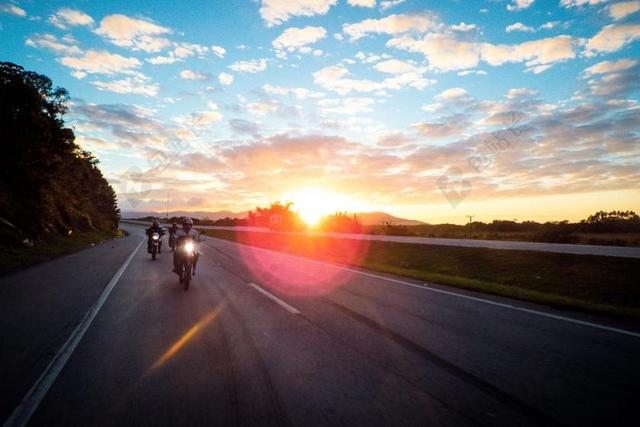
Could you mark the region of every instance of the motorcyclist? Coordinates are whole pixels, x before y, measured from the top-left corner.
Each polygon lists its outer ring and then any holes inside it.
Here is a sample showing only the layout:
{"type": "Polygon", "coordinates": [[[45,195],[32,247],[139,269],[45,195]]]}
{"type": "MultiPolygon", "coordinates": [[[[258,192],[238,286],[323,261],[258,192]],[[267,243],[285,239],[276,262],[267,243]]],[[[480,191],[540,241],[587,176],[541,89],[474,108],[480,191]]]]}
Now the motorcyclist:
{"type": "Polygon", "coordinates": [[[192,269],[192,273],[194,276],[199,255],[197,244],[199,240],[199,232],[193,228],[193,220],[187,216],[183,221],[182,227],[175,232],[176,245],[176,249],[174,252],[174,259],[173,257],[174,267],[173,272],[180,274],[179,273],[178,266],[180,257],[182,252],[181,250],[183,245],[190,239],[194,244],[194,255],[192,269]]]}
{"type": "MultiPolygon", "coordinates": [[[[152,237],[153,233],[157,233],[161,236],[164,235],[164,229],[160,226],[158,221],[154,220],[152,224],[152,226],[145,230],[148,238],[148,252],[151,253],[152,239],[152,237]]],[[[160,238],[158,246],[158,253],[162,252],[161,251],[162,240],[160,238]]]]}
{"type": "Polygon", "coordinates": [[[177,223],[175,222],[174,221],[169,229],[169,243],[173,250],[175,244],[174,240],[175,236],[175,233],[178,231],[179,227],[177,223]]]}

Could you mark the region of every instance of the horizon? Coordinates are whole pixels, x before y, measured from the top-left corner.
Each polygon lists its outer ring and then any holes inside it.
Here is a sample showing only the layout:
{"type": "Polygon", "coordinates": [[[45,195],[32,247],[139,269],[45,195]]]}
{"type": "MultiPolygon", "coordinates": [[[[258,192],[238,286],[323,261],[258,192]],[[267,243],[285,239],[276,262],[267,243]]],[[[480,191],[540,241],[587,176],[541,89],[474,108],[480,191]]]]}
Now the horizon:
{"type": "Polygon", "coordinates": [[[335,211],[376,212],[432,223],[466,223],[470,215],[484,222],[496,219],[575,222],[601,210],[640,210],[640,106],[639,102],[640,42],[640,1],[471,1],[459,8],[456,2],[325,0],[279,2],[264,0],[233,5],[220,1],[180,8],[164,0],[142,7],[134,3],[0,2],[0,52],[4,59],[46,76],[71,93],[65,124],[74,129],[77,144],[98,156],[101,170],[116,191],[121,211],[176,211],[246,211],[278,200],[291,202],[309,222],[335,211]]]}

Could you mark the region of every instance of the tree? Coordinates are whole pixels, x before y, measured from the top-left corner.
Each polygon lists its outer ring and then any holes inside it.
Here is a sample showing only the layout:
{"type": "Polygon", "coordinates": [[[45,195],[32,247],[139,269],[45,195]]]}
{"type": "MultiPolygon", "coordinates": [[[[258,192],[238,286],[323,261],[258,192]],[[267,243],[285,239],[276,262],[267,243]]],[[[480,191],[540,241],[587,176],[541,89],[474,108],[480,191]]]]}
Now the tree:
{"type": "Polygon", "coordinates": [[[69,230],[85,231],[92,230],[116,230],[119,218],[115,193],[98,168],[99,162],[90,152],[84,151],[76,144],[73,131],[64,126],[63,116],[67,110],[68,91],[54,86],[49,78],[8,62],[0,62],[0,128],[3,134],[0,146],[0,156],[3,160],[3,167],[0,171],[0,213],[33,239],[46,238],[56,233],[67,234],[69,230]]]}

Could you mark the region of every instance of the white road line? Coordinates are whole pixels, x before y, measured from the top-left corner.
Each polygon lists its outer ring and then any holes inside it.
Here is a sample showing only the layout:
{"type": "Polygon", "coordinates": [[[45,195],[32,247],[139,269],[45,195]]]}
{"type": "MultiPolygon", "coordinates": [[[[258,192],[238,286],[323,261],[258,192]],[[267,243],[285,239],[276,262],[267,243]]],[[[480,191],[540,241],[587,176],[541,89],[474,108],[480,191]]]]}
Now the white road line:
{"type": "Polygon", "coordinates": [[[27,424],[41,402],[72,354],[107,299],[112,290],[128,266],[135,255],[147,238],[143,238],[140,242],[127,258],[104,289],[97,301],[85,315],[80,323],[57,353],[32,387],[25,396],[9,418],[4,422],[3,427],[22,427],[27,424]]]}
{"type": "Polygon", "coordinates": [[[300,314],[301,312],[287,303],[257,285],[253,283],[248,283],[249,286],[251,286],[272,300],[281,306],[288,311],[293,314],[300,314]]]}
{"type": "Polygon", "coordinates": [[[233,242],[222,239],[217,239],[225,242],[249,247],[273,253],[298,259],[303,261],[331,267],[391,282],[432,292],[444,294],[504,308],[563,321],[571,323],[625,335],[640,338],[640,333],[581,320],[517,306],[493,301],[486,299],[434,288],[426,284],[417,284],[396,279],[355,269],[302,257],[285,253],[233,242]]]}

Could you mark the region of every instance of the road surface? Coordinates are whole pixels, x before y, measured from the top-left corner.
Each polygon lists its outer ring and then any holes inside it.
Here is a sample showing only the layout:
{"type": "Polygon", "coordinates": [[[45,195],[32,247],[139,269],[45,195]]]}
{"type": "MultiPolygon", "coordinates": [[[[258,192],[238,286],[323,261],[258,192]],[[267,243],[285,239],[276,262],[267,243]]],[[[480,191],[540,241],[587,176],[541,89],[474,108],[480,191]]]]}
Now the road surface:
{"type": "Polygon", "coordinates": [[[0,417],[17,426],[28,420],[28,425],[423,425],[637,425],[640,390],[640,325],[554,310],[535,305],[331,265],[206,237],[201,247],[203,253],[191,289],[185,293],[171,272],[171,254],[163,252],[154,262],[141,245],[142,227],[126,225],[132,235],[0,279],[0,417]],[[48,374],[38,384],[40,393],[27,393],[49,365],[48,374]]]}
{"type": "MultiPolygon", "coordinates": [[[[631,247],[575,244],[566,244],[518,241],[439,238],[408,236],[378,235],[329,232],[309,232],[305,234],[311,235],[361,240],[369,240],[443,246],[486,248],[505,250],[520,250],[585,255],[608,256],[631,258],[640,258],[640,247],[631,247]]],[[[290,232],[277,232],[264,227],[239,226],[235,227],[219,226],[200,226],[198,228],[258,232],[271,232],[287,234],[303,234],[290,232]]],[[[134,224],[149,225],[149,222],[133,220],[123,220],[123,222],[134,224]]]]}

